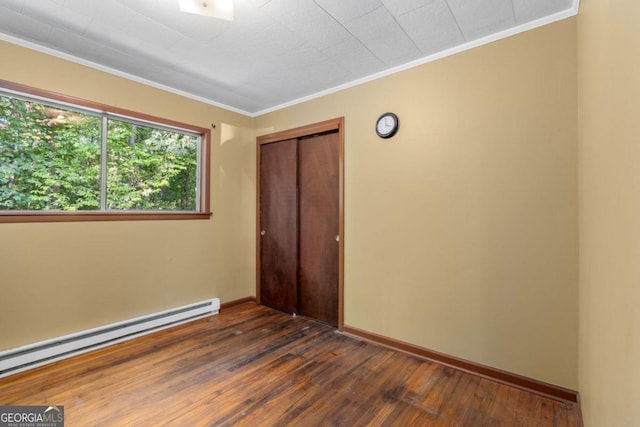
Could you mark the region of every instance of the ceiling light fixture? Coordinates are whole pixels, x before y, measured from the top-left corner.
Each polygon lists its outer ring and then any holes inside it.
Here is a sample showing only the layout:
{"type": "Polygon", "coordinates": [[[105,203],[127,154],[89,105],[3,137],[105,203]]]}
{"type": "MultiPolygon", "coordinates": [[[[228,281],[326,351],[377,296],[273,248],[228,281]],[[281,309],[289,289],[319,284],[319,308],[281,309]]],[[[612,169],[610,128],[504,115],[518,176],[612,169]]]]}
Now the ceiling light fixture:
{"type": "Polygon", "coordinates": [[[221,19],[232,21],[234,20],[233,11],[233,0],[178,0],[180,10],[184,12],[206,16],[221,19]]]}

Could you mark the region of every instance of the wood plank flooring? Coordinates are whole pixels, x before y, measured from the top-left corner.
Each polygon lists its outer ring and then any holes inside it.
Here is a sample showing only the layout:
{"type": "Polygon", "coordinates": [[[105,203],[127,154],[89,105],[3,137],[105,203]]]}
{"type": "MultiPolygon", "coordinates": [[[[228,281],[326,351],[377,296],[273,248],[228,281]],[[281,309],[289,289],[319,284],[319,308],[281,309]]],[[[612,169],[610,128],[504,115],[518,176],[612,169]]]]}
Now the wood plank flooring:
{"type": "Polygon", "coordinates": [[[250,303],[223,310],[219,315],[180,326],[0,380],[0,405],[64,405],[67,426],[344,426],[579,426],[579,415],[575,404],[556,401],[377,345],[345,336],[325,325],[300,317],[293,317],[250,303]]]}

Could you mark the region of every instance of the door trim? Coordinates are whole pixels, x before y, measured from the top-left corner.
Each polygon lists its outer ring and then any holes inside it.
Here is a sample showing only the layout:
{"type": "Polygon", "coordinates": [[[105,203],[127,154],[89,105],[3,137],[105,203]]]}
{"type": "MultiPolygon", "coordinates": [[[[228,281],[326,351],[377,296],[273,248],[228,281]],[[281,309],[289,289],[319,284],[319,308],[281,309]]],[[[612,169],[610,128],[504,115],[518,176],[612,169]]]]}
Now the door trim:
{"type": "Polygon", "coordinates": [[[260,256],[261,252],[260,223],[261,214],[260,209],[260,202],[261,190],[260,186],[261,158],[261,145],[289,139],[300,138],[331,131],[337,131],[339,144],[338,162],[339,184],[338,204],[339,208],[338,226],[340,239],[338,243],[338,330],[343,332],[344,324],[344,244],[345,240],[344,231],[344,117],[340,117],[321,122],[257,137],[256,150],[256,231],[256,301],[260,305],[260,278],[261,264],[260,256]]]}

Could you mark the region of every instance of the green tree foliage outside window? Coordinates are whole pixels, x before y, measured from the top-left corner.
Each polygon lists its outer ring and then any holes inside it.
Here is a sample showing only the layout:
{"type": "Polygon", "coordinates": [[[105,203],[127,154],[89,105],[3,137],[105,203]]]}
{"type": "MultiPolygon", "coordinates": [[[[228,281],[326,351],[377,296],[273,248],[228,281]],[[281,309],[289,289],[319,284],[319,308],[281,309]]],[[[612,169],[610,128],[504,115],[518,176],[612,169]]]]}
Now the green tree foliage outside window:
{"type": "Polygon", "coordinates": [[[75,111],[3,94],[0,98],[0,211],[71,211],[94,210],[196,211],[197,205],[198,146],[201,140],[198,136],[109,118],[106,139],[106,206],[101,206],[102,146],[102,115],[75,111]]]}

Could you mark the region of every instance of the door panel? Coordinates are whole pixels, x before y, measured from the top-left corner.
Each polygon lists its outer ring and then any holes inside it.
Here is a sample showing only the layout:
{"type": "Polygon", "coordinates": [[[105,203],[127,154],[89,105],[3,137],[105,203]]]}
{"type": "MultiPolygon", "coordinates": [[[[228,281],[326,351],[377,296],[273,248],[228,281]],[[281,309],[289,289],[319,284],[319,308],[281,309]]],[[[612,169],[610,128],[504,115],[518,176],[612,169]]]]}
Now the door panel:
{"type": "Polygon", "coordinates": [[[298,226],[297,211],[297,139],[293,139],[262,145],[260,152],[260,226],[261,230],[260,263],[260,303],[288,313],[297,313],[298,226]]]}
{"type": "Polygon", "coordinates": [[[299,140],[298,154],[299,216],[299,248],[298,301],[301,314],[337,326],[338,318],[339,243],[336,239],[339,229],[339,137],[337,132],[299,140]]]}

